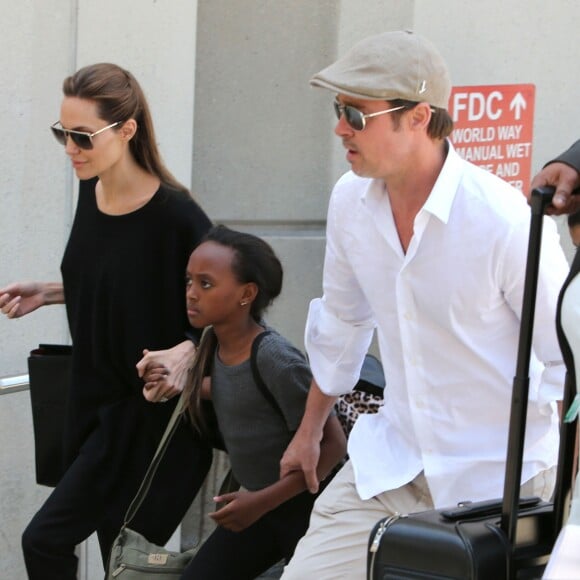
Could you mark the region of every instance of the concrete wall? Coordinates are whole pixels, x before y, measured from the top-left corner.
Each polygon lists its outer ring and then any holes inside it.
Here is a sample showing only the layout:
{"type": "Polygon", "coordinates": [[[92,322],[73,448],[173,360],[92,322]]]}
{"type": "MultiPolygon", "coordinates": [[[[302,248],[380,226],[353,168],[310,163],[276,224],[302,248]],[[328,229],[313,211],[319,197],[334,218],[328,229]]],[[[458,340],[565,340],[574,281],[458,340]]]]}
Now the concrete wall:
{"type": "MultiPolygon", "coordinates": [[[[59,260],[71,221],[71,200],[66,190],[70,175],[61,150],[56,146],[48,128],[58,117],[60,81],[66,72],[72,68],[71,53],[74,35],[72,6],[70,0],[56,0],[50,3],[39,2],[3,3],[0,24],[0,71],[0,126],[4,136],[0,141],[1,174],[0,179],[0,286],[14,279],[57,279],[59,260]]],[[[20,532],[47,494],[47,490],[33,484],[32,425],[28,392],[19,393],[0,397],[0,436],[2,440],[0,460],[0,559],[3,577],[21,579],[26,577],[20,555],[20,532]]],[[[65,339],[67,334],[62,307],[56,307],[11,324],[2,316],[0,323],[0,377],[25,372],[26,353],[37,340],[58,341],[65,339]]]]}
{"type": "MultiPolygon", "coordinates": [[[[78,67],[91,62],[111,60],[129,68],[141,82],[151,104],[162,154],[178,178],[190,186],[213,220],[265,235],[279,252],[286,270],[285,291],[270,313],[270,320],[301,347],[307,303],[320,292],[324,221],[331,184],[346,168],[343,151],[332,133],[334,123],[330,93],[309,88],[308,78],[364,36],[389,29],[412,28],[434,40],[448,61],[454,85],[534,83],[537,87],[533,151],[533,172],[577,138],[578,75],[574,63],[576,32],[580,25],[580,4],[572,0],[558,0],[548,5],[538,0],[467,2],[463,0],[315,0],[197,0],[100,0],[26,0],[16,3],[0,0],[2,16],[0,23],[0,114],[2,171],[0,175],[0,285],[20,279],[56,279],[75,204],[75,184],[65,156],[47,129],[58,118],[61,79],[78,67]]],[[[5,577],[25,578],[19,551],[19,533],[47,493],[33,484],[31,422],[27,392],[0,397],[0,431],[3,443],[0,458],[0,559],[5,577]]],[[[26,372],[26,354],[38,341],[66,341],[68,336],[63,307],[51,307],[14,322],[0,317],[0,377],[26,372]]],[[[87,577],[99,578],[98,565],[88,568],[87,577]]],[[[569,252],[567,234],[562,239],[569,252]]]]}

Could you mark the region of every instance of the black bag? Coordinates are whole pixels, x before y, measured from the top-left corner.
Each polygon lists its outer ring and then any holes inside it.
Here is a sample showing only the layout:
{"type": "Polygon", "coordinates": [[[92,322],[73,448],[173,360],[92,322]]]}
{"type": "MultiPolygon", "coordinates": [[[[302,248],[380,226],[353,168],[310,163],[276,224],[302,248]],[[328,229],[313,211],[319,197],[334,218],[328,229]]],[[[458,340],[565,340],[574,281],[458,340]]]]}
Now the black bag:
{"type": "Polygon", "coordinates": [[[34,434],[36,480],[38,484],[55,487],[63,475],[63,442],[66,405],[70,382],[72,351],[72,346],[63,345],[41,344],[38,348],[31,351],[28,360],[29,382],[34,434]]]}
{"type": "MultiPolygon", "coordinates": [[[[407,515],[396,515],[380,520],[371,532],[368,548],[367,575],[369,579],[418,578],[497,580],[540,577],[568,510],[572,483],[574,447],[577,423],[562,423],[557,476],[554,502],[544,502],[537,498],[519,498],[529,384],[529,369],[543,214],[552,197],[553,188],[541,188],[532,192],[531,206],[532,212],[516,372],[513,387],[503,499],[489,502],[464,503],[451,510],[433,510],[407,515]]],[[[575,387],[569,377],[566,381],[563,406],[568,409],[574,396],[575,387]]]]}

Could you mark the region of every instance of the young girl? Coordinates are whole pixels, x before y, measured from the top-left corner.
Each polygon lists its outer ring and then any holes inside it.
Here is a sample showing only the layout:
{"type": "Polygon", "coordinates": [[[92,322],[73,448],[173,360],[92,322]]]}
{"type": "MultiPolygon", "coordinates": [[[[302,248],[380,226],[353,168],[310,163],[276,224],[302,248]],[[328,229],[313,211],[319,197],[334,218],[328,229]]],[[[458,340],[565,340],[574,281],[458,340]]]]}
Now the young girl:
{"type": "MultiPolygon", "coordinates": [[[[311,374],[304,356],[278,333],[271,331],[261,339],[255,360],[259,376],[276,401],[277,411],[255,383],[250,361],[253,341],[266,330],[261,318],[265,309],[281,291],[282,267],[270,246],[258,237],[219,226],[212,229],[191,255],[187,268],[187,313],[191,325],[197,328],[208,327],[201,341],[191,382],[186,388],[190,395],[190,414],[195,427],[203,432],[203,422],[200,410],[202,399],[211,397],[219,425],[230,459],[233,474],[244,490],[214,498],[227,504],[210,516],[219,524],[184,572],[182,579],[251,580],[282,558],[290,558],[299,539],[305,533],[315,496],[307,492],[302,472],[293,473],[279,480],[279,461],[301,420],[311,379],[311,374]]],[[[331,416],[326,425],[318,471],[323,480],[346,453],[345,439],[337,417],[331,416]]]]}

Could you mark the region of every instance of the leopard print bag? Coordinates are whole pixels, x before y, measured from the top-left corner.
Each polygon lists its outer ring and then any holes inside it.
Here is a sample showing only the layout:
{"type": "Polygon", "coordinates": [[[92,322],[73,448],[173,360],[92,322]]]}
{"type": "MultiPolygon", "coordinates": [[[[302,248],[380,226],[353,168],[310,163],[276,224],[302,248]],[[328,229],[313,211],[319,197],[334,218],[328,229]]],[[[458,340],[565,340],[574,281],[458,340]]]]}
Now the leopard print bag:
{"type": "Polygon", "coordinates": [[[359,380],[351,392],[339,397],[335,405],[335,409],[338,417],[346,436],[348,437],[359,415],[365,413],[377,413],[384,400],[384,390],[386,383],[384,374],[381,362],[371,354],[367,354],[363,363],[359,380]]]}

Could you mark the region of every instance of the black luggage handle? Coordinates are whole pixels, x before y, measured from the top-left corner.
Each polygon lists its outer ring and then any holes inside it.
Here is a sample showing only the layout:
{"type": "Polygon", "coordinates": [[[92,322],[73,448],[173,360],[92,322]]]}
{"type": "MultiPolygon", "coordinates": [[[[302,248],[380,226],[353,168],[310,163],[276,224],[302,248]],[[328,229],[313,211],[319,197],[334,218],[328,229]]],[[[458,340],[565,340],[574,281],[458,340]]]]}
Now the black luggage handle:
{"type": "Polygon", "coordinates": [[[546,207],[551,203],[555,189],[546,187],[534,189],[531,195],[531,220],[523,297],[516,372],[513,382],[511,408],[502,511],[501,526],[512,547],[516,545],[515,539],[522,467],[529,391],[529,367],[530,363],[536,295],[544,212],[546,207]]]}
{"type": "MultiPolygon", "coordinates": [[[[444,519],[451,521],[457,521],[471,519],[486,518],[492,516],[499,516],[502,508],[502,499],[494,499],[492,500],[485,500],[474,502],[462,502],[453,508],[442,510],[441,514],[444,519]]],[[[519,497],[518,510],[535,507],[541,502],[541,498],[534,496],[519,497]]]]}

